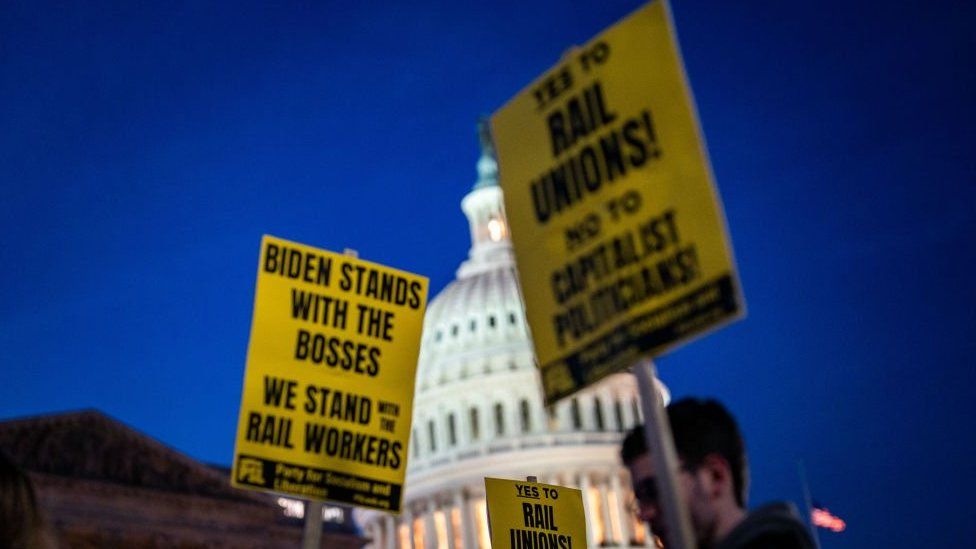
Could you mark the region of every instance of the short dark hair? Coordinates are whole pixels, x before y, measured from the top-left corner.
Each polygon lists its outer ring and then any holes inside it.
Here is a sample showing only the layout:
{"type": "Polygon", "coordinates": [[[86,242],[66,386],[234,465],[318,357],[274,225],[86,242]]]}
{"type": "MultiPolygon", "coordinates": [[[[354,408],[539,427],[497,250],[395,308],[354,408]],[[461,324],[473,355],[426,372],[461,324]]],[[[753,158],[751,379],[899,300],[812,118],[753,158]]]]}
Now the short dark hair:
{"type": "MultiPolygon", "coordinates": [[[[732,473],[735,499],[740,508],[745,506],[748,477],[747,456],[743,439],[735,420],[725,407],[714,399],[685,398],[667,406],[668,416],[677,454],[688,468],[694,469],[702,465],[709,454],[718,454],[728,462],[732,473]]],[[[639,424],[629,432],[622,443],[621,456],[624,463],[628,465],[648,451],[643,426],[639,424]]]]}

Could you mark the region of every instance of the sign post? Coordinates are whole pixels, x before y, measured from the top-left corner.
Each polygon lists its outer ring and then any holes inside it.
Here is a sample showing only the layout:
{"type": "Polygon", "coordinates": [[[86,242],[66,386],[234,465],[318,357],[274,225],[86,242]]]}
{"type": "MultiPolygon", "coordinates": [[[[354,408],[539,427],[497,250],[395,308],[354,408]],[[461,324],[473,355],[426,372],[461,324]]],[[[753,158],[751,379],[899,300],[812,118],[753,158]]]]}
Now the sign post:
{"type": "Polygon", "coordinates": [[[322,503],[318,501],[308,500],[305,503],[305,508],[302,549],[320,549],[321,545],[322,503]]]}
{"type": "Polygon", "coordinates": [[[672,539],[666,540],[667,546],[683,549],[693,549],[696,545],[693,538],[689,514],[677,485],[679,466],[672,435],[663,399],[655,383],[656,370],[652,360],[643,360],[633,368],[638,384],[644,421],[644,434],[655,471],[659,472],[656,476],[659,489],[659,502],[666,522],[669,526],[667,532],[672,539]]]}
{"type": "Polygon", "coordinates": [[[642,362],[743,316],[745,308],[724,217],[666,1],[648,3],[569,54],[492,115],[492,127],[506,209],[526,312],[541,371],[546,403],[550,405],[607,376],[637,366],[651,450],[659,460],[669,532],[679,533],[669,546],[690,547],[691,533],[676,490],[676,461],[667,421],[653,383],[653,367],[642,362]]]}
{"type": "MultiPolygon", "coordinates": [[[[231,480],[235,487],[288,494],[311,502],[332,501],[396,513],[400,512],[411,424],[414,380],[428,285],[427,278],[344,255],[265,235],[262,240],[250,338],[231,480]]],[[[321,506],[310,502],[305,513],[307,540],[321,532],[321,506]]]]}

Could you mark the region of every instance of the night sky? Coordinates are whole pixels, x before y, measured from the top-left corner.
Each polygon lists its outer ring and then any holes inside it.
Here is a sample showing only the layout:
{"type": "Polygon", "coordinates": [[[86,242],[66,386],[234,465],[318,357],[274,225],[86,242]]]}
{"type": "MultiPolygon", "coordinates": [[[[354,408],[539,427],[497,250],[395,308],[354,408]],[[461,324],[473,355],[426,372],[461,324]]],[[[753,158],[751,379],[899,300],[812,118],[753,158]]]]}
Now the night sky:
{"type": "MultiPolygon", "coordinates": [[[[52,3],[28,1],[0,5],[0,365],[0,419],[94,407],[198,459],[227,466],[231,462],[261,234],[267,233],[333,250],[356,248],[362,258],[429,276],[433,293],[444,288],[465,256],[470,237],[458,202],[476,180],[477,116],[492,112],[555,62],[569,46],[583,42],[640,5],[633,1],[403,4],[296,2],[274,6],[245,3],[52,3]]],[[[976,397],[976,244],[976,2],[713,2],[677,0],[672,10],[733,240],[749,317],[657,360],[672,394],[718,396],[738,416],[747,439],[753,472],[752,503],[802,498],[796,462],[804,460],[814,497],[849,523],[843,534],[820,533],[824,547],[949,547],[972,538],[976,397]]]]}

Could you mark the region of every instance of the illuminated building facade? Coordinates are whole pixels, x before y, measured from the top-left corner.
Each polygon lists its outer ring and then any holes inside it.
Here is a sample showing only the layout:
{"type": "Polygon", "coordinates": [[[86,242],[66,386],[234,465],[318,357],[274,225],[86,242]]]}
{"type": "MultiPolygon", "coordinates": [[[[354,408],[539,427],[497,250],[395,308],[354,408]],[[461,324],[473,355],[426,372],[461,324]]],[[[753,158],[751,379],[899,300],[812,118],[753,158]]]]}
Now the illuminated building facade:
{"type": "Polygon", "coordinates": [[[584,494],[590,546],[620,547],[651,546],[652,542],[626,507],[630,497],[629,478],[617,455],[623,431],[641,421],[636,384],[631,374],[617,374],[557,405],[550,416],[544,407],[540,382],[514,270],[514,257],[497,179],[497,167],[489,137],[481,130],[482,153],[477,166],[479,179],[461,203],[470,225],[471,247],[454,280],[431,301],[427,310],[418,367],[411,444],[402,516],[357,509],[357,518],[374,549],[453,549],[490,547],[484,495],[484,477],[519,479],[535,475],[540,482],[580,488],[584,494]]]}

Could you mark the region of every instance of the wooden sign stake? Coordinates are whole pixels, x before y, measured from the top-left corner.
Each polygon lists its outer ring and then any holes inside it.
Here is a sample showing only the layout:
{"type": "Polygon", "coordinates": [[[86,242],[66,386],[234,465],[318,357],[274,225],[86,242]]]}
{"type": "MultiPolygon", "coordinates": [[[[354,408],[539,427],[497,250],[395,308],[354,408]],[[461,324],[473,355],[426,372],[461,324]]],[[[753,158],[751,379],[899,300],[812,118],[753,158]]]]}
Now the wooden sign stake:
{"type": "Polygon", "coordinates": [[[637,378],[644,420],[644,428],[645,438],[656,475],[658,490],[658,507],[663,516],[667,529],[666,547],[678,549],[695,549],[688,510],[678,486],[679,463],[674,446],[674,442],[662,397],[656,386],[656,370],[652,360],[646,359],[634,366],[633,371],[637,378]]]}

